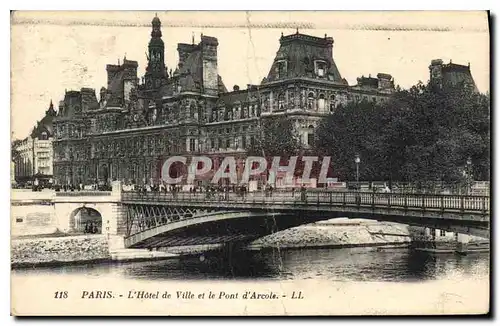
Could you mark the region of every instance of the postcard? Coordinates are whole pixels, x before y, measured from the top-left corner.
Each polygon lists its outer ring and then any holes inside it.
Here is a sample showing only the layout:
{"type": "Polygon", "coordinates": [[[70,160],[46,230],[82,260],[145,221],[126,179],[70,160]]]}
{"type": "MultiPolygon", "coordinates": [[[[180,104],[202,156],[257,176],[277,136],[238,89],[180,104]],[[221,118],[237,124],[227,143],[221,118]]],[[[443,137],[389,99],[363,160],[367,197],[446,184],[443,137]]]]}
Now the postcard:
{"type": "Polygon", "coordinates": [[[490,312],[490,46],[489,13],[477,11],[366,11],[188,11],[13,11],[11,15],[11,315],[18,316],[306,316],[483,315],[490,312]]]}

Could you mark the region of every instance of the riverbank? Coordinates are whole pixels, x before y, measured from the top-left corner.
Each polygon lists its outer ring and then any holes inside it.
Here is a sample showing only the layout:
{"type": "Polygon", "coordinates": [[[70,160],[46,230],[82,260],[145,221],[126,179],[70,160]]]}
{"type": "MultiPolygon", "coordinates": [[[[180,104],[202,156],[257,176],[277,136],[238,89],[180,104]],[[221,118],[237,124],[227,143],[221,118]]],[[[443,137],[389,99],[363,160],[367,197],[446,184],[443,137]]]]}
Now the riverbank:
{"type": "MultiPolygon", "coordinates": [[[[200,246],[190,246],[151,251],[144,249],[123,249],[117,250],[112,248],[109,240],[103,235],[86,235],[64,236],[58,234],[51,237],[46,235],[38,237],[32,236],[13,239],[11,243],[11,262],[12,268],[21,268],[39,266],[51,266],[67,264],[93,263],[97,262],[151,260],[175,258],[186,255],[196,255],[208,251],[218,250],[222,245],[200,246]]],[[[408,232],[408,228],[404,225],[361,220],[338,219],[289,229],[255,240],[245,247],[246,250],[262,250],[275,248],[286,249],[317,248],[374,247],[383,248],[396,248],[407,247],[411,241],[408,232]]]]}
{"type": "Polygon", "coordinates": [[[297,227],[289,229],[260,238],[250,243],[247,247],[250,250],[258,250],[268,248],[294,249],[307,248],[330,248],[363,247],[373,246],[380,247],[407,247],[411,242],[408,226],[399,224],[362,220],[336,219],[297,227]]]}
{"type": "Polygon", "coordinates": [[[46,265],[56,265],[69,263],[98,262],[109,260],[111,257],[107,240],[105,236],[101,235],[77,235],[79,236],[57,237],[50,237],[15,239],[11,240],[11,267],[24,267],[46,265]]]}

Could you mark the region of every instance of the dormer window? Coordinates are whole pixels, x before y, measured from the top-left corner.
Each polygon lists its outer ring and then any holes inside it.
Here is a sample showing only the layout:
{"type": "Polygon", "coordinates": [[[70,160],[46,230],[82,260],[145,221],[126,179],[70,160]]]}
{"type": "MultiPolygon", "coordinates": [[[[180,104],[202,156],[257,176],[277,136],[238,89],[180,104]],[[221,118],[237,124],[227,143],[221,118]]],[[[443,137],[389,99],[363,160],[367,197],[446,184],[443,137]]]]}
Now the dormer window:
{"type": "Polygon", "coordinates": [[[315,67],[316,75],[319,77],[325,77],[326,75],[326,70],[327,66],[325,61],[317,60],[315,62],[315,67]]]}
{"type": "Polygon", "coordinates": [[[277,61],[276,66],[277,78],[282,78],[286,77],[287,71],[287,61],[285,60],[279,60],[281,61],[277,61]]]}
{"type": "Polygon", "coordinates": [[[40,140],[47,140],[48,138],[48,136],[47,131],[46,133],[45,131],[41,133],[40,140]]]}

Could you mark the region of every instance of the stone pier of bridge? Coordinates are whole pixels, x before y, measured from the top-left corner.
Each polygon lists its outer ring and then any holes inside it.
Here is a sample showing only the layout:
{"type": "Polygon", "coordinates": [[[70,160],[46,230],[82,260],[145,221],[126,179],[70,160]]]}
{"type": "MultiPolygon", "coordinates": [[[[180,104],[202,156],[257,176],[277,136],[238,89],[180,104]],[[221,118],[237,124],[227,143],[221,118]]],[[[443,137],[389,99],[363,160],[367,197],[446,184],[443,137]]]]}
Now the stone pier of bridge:
{"type": "Polygon", "coordinates": [[[102,227],[101,232],[108,240],[110,249],[119,249],[124,248],[124,238],[126,231],[126,212],[123,208],[121,202],[121,183],[118,181],[112,183],[112,191],[89,191],[67,192],[55,192],[52,201],[54,208],[54,219],[59,231],[68,233],[74,230],[74,219],[76,214],[83,209],[88,209],[97,211],[100,215],[102,219],[102,227]]]}

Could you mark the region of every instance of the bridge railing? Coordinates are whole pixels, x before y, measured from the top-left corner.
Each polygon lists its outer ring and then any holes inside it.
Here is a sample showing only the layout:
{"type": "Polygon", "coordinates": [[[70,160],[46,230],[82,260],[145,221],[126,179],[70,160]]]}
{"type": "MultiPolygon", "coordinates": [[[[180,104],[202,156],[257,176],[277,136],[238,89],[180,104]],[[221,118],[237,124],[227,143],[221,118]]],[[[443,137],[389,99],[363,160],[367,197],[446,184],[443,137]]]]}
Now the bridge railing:
{"type": "Polygon", "coordinates": [[[57,197],[72,197],[91,196],[111,196],[111,192],[109,191],[99,191],[93,190],[85,191],[87,190],[83,190],[81,191],[57,192],[55,193],[57,197]]]}
{"type": "Polygon", "coordinates": [[[244,194],[233,192],[157,192],[123,192],[122,197],[123,201],[169,202],[190,203],[246,203],[304,205],[347,205],[381,207],[394,207],[414,209],[433,209],[481,212],[485,214],[490,212],[490,198],[486,196],[414,194],[362,192],[303,191],[279,191],[249,192],[244,194]]]}

